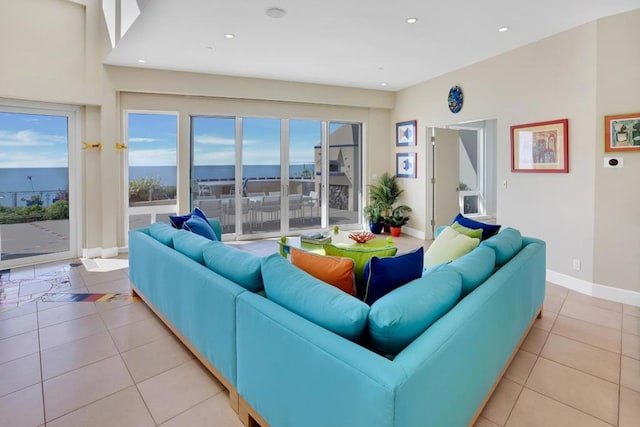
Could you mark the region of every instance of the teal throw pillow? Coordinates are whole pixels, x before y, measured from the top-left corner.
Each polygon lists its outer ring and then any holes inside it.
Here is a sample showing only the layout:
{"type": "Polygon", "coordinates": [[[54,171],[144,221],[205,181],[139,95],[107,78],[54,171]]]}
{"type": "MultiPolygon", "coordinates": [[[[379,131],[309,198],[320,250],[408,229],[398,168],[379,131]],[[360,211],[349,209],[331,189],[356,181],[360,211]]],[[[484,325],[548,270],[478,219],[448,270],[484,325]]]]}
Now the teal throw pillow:
{"type": "Polygon", "coordinates": [[[168,224],[160,222],[157,222],[150,225],[149,230],[149,235],[166,246],[173,248],[173,236],[179,231],[168,224]]]}
{"type": "Polygon", "coordinates": [[[183,229],[205,237],[210,240],[217,240],[217,237],[211,225],[207,219],[204,219],[200,216],[194,214],[187,220],[183,223],[182,228],[183,229]]]}
{"type": "Polygon", "coordinates": [[[179,230],[173,237],[173,246],[175,250],[201,264],[204,264],[203,251],[206,246],[211,243],[211,240],[194,233],[189,232],[185,230],[179,230]]]}
{"type": "Polygon", "coordinates": [[[277,253],[262,259],[261,269],[265,291],[267,298],[296,314],[322,327],[350,340],[356,340],[361,336],[366,326],[370,307],[361,301],[337,288],[317,279],[296,267],[277,253]]]}
{"type": "Polygon", "coordinates": [[[263,288],[263,284],[261,272],[261,257],[247,251],[241,250],[225,244],[219,241],[215,241],[206,246],[203,251],[204,263],[211,270],[253,292],[259,291],[263,288]]]}
{"type": "Polygon", "coordinates": [[[397,354],[426,330],[430,326],[444,315],[458,302],[461,291],[461,275],[447,265],[442,265],[429,272],[424,276],[396,289],[374,303],[369,314],[369,333],[372,346],[383,354],[397,354]]]}
{"type": "Polygon", "coordinates": [[[354,260],[354,271],[356,283],[356,295],[362,296],[363,292],[364,270],[367,263],[373,256],[382,257],[388,257],[396,255],[397,251],[397,248],[393,246],[379,247],[375,248],[360,246],[341,247],[330,244],[325,244],[323,247],[326,255],[331,256],[338,256],[350,258],[354,260]]]}
{"type": "Polygon", "coordinates": [[[424,258],[424,249],[421,247],[413,251],[392,257],[388,257],[380,258],[376,256],[372,257],[366,265],[364,271],[363,293],[362,298],[365,303],[371,305],[380,298],[397,288],[411,281],[421,277],[422,273],[424,258]]]}
{"type": "Polygon", "coordinates": [[[496,259],[496,266],[500,267],[505,264],[516,254],[522,249],[522,238],[521,234],[518,230],[511,228],[505,228],[504,230],[492,237],[482,242],[482,245],[490,248],[495,251],[496,259]]]}
{"type": "Polygon", "coordinates": [[[473,220],[466,217],[459,213],[452,222],[452,224],[456,222],[460,225],[472,229],[482,229],[482,236],[481,240],[485,240],[494,235],[500,230],[501,226],[494,224],[489,224],[473,220]]]}
{"type": "Polygon", "coordinates": [[[462,282],[462,297],[467,295],[479,286],[493,274],[495,266],[496,255],[494,251],[487,247],[482,246],[482,245],[469,253],[447,264],[461,274],[462,282]]]}

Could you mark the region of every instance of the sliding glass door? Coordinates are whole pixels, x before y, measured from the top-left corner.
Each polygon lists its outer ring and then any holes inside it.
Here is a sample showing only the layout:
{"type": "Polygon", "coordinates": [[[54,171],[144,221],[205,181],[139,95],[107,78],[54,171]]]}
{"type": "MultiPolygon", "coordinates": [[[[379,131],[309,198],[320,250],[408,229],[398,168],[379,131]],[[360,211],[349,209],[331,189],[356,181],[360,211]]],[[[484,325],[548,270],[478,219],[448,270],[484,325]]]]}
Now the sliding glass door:
{"type": "Polygon", "coordinates": [[[76,124],[76,112],[56,109],[14,107],[0,105],[0,203],[0,270],[14,266],[32,264],[77,256],[76,218],[75,181],[70,179],[75,169],[73,160],[75,152],[69,148],[75,146],[76,124]]]}
{"type": "Polygon", "coordinates": [[[219,218],[223,227],[223,233],[234,233],[238,235],[274,235],[303,230],[324,228],[335,225],[358,224],[360,215],[361,177],[361,124],[308,120],[246,117],[216,117],[194,116],[191,121],[192,160],[191,179],[192,206],[202,208],[207,216],[219,218]]]}

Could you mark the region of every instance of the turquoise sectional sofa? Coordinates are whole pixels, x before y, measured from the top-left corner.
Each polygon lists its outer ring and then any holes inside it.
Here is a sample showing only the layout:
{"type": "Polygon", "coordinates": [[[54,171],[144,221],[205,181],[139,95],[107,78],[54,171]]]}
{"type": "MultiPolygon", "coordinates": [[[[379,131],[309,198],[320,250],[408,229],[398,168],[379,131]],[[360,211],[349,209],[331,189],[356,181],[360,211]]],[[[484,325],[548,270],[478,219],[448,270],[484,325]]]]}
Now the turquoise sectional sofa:
{"type": "Polygon", "coordinates": [[[259,260],[256,271],[256,257],[218,242],[211,243],[194,235],[184,237],[185,231],[160,229],[160,224],[130,233],[130,274],[134,289],[145,300],[229,390],[231,403],[246,426],[256,422],[265,427],[332,426],[358,427],[466,426],[474,422],[541,309],[545,286],[545,242],[520,235],[519,231],[507,228],[458,260],[432,269],[421,278],[387,294],[370,307],[330,286],[320,287],[283,260],[270,257],[259,260]]]}

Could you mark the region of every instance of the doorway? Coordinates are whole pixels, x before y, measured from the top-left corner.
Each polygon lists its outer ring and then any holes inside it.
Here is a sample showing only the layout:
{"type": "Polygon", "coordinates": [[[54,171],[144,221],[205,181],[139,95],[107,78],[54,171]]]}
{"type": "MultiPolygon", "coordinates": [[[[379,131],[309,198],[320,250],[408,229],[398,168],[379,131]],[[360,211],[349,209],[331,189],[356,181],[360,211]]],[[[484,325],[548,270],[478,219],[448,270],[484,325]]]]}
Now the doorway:
{"type": "Polygon", "coordinates": [[[78,152],[78,122],[79,108],[44,104],[32,105],[0,104],[0,135],[2,139],[2,154],[0,158],[0,270],[15,267],[71,258],[78,255],[78,186],[79,181],[77,164],[78,152]]]}
{"type": "Polygon", "coordinates": [[[426,129],[432,145],[428,153],[429,165],[431,170],[428,202],[430,206],[431,218],[430,224],[432,237],[437,226],[447,224],[459,213],[463,215],[485,220],[495,218],[496,208],[496,151],[497,142],[496,133],[497,121],[493,119],[450,125],[441,128],[435,127],[426,129]]]}

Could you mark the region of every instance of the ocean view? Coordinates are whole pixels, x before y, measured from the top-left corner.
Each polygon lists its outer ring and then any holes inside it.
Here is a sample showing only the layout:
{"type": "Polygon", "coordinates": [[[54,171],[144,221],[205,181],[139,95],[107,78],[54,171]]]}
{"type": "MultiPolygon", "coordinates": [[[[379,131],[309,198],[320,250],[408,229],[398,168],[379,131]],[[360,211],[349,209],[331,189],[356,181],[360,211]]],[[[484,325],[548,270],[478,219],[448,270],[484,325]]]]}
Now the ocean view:
{"type": "MultiPolygon", "coordinates": [[[[66,191],[68,187],[68,177],[67,168],[57,167],[49,168],[0,168],[0,205],[11,206],[17,202],[17,206],[24,206],[25,202],[20,199],[24,198],[28,199],[32,194],[41,192],[45,193],[45,204],[50,203],[58,191],[66,191]]],[[[129,168],[129,181],[150,177],[159,178],[162,186],[176,186],[176,166],[135,166],[129,168]]],[[[195,166],[194,178],[198,180],[233,180],[235,167],[227,165],[223,166],[195,166]]],[[[267,178],[280,177],[280,165],[246,165],[244,169],[244,176],[250,178],[267,178]]],[[[300,176],[305,169],[313,171],[313,163],[290,165],[290,177],[300,176]]]]}

